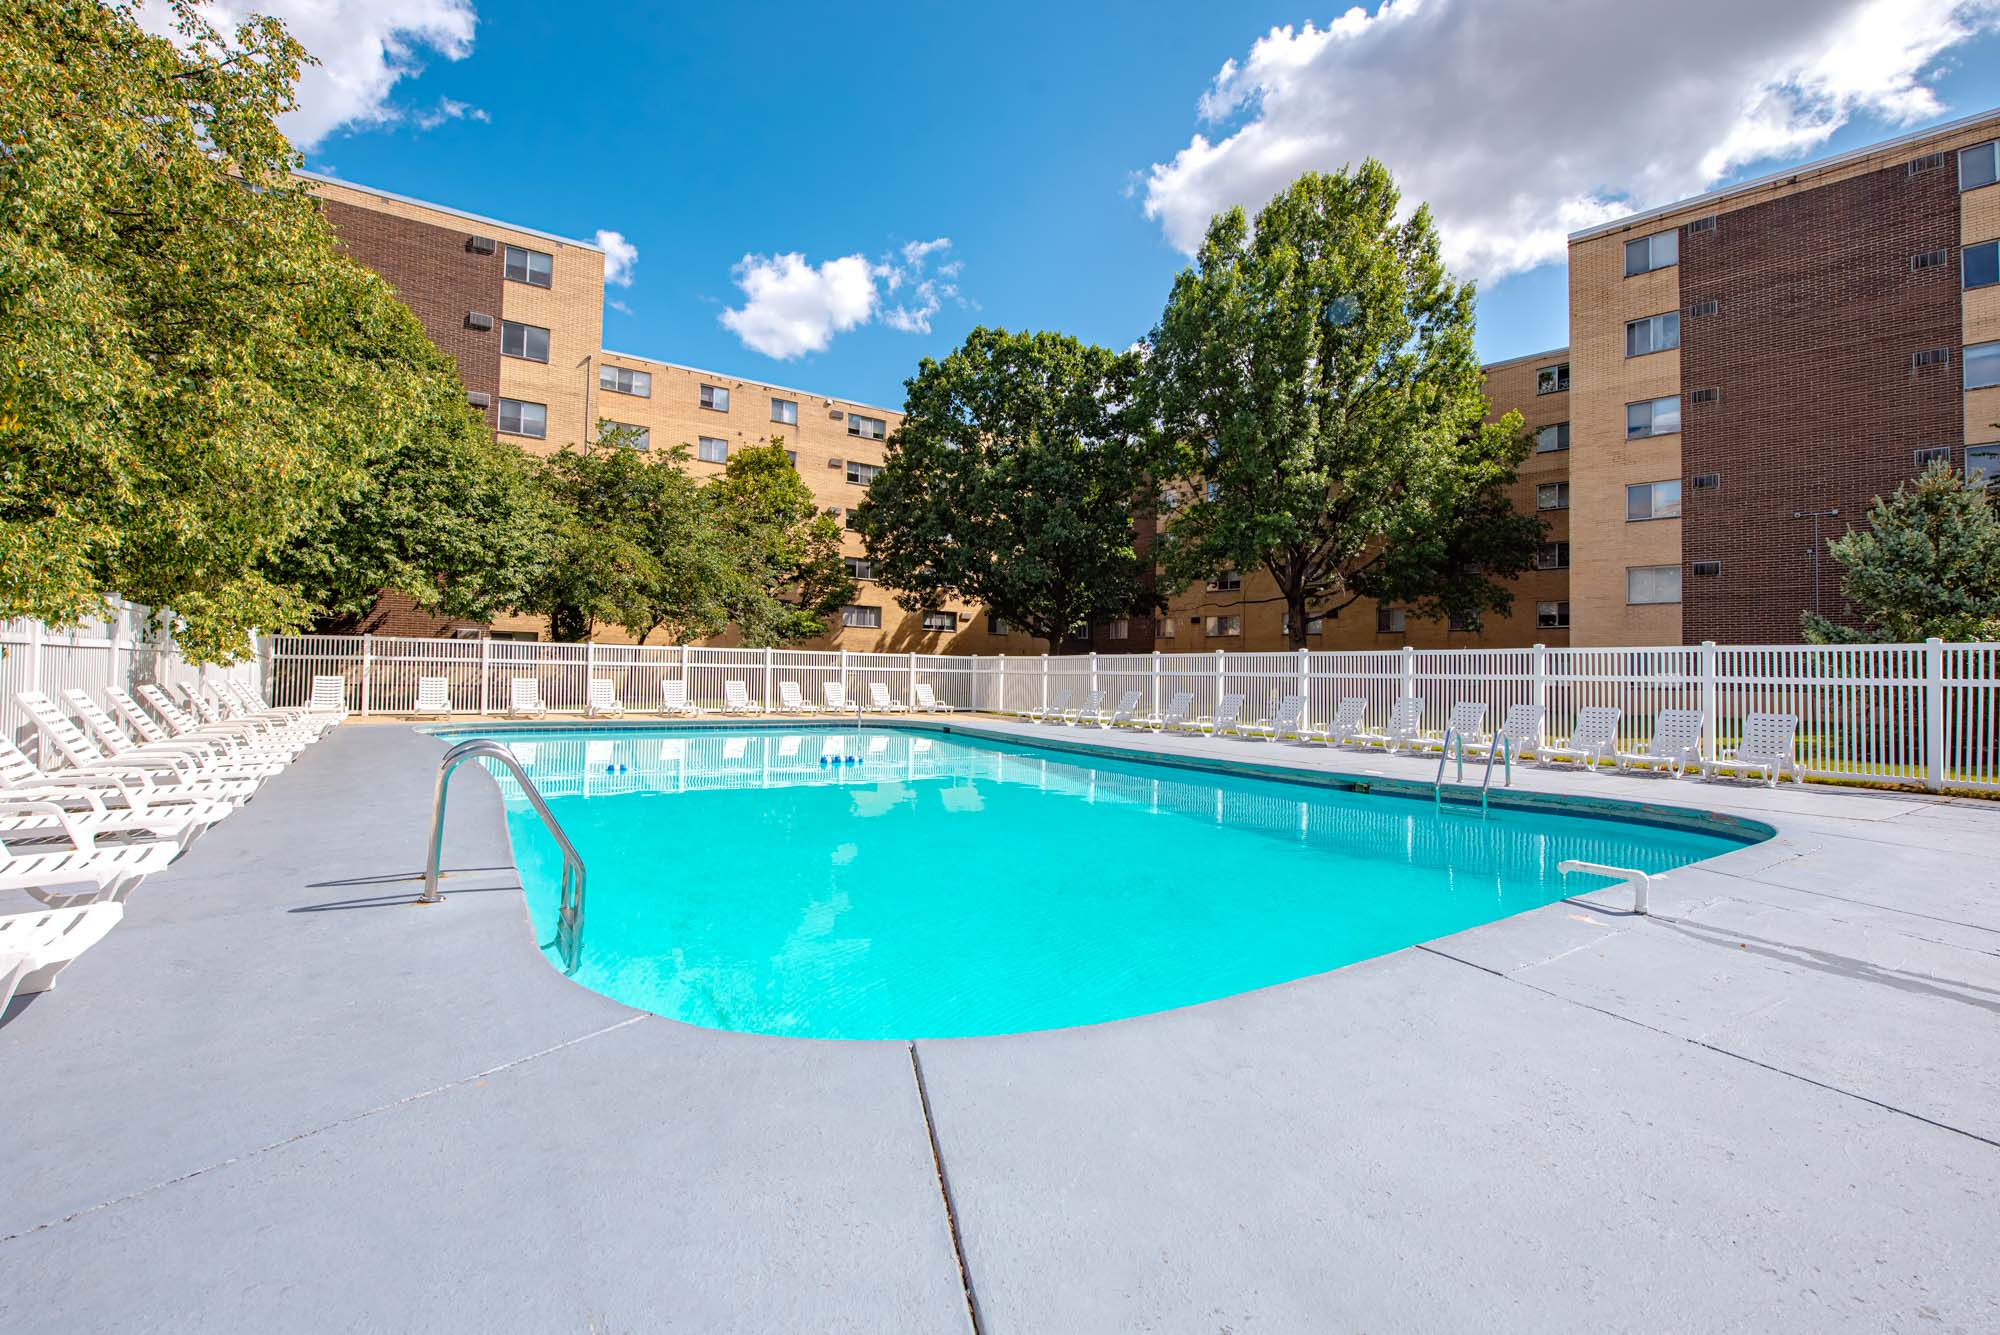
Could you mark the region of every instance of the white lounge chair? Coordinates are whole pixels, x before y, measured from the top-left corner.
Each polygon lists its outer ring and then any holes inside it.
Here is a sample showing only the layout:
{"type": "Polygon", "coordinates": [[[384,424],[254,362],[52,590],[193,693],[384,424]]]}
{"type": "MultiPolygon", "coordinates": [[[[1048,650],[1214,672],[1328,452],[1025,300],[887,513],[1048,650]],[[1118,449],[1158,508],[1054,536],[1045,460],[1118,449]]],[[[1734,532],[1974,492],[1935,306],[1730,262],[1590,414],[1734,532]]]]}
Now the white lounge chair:
{"type": "Polygon", "coordinates": [[[1252,723],[1239,724],[1233,731],[1246,739],[1275,741],[1289,734],[1296,739],[1303,720],[1305,697],[1297,694],[1289,694],[1282,697],[1277,708],[1271,716],[1252,723]]]}
{"type": "MultiPolygon", "coordinates": [[[[154,758],[184,760],[211,769],[227,767],[244,777],[261,778],[276,772],[284,760],[260,754],[254,758],[239,756],[232,738],[170,738],[147,718],[144,734],[136,738],[127,732],[80,687],[64,690],[64,700],[106,757],[116,761],[139,761],[154,758]]],[[[126,696],[123,705],[144,720],[145,714],[126,696]]],[[[117,698],[123,694],[114,688],[107,694],[117,698]]]]}
{"type": "Polygon", "coordinates": [[[0,790],[0,836],[17,845],[17,851],[33,845],[71,841],[79,829],[93,840],[147,839],[173,841],[186,850],[199,834],[234,810],[228,803],[214,799],[163,800],[146,801],[143,794],[130,795],[114,786],[43,783],[7,786],[0,790]]]}
{"type": "Polygon", "coordinates": [[[94,774],[115,768],[122,771],[146,773],[156,781],[208,796],[245,801],[274,769],[267,761],[239,767],[232,762],[216,762],[197,746],[148,747],[113,757],[95,744],[42,693],[24,690],[15,696],[37,726],[38,731],[73,770],[94,774]]]}
{"type": "Polygon", "coordinates": [[[939,701],[936,697],[933,688],[927,683],[917,683],[913,689],[914,710],[918,712],[937,713],[955,713],[953,706],[939,701]]]}
{"type": "Polygon", "coordinates": [[[413,712],[426,715],[447,714],[454,712],[449,690],[448,678],[440,676],[419,677],[417,695],[413,712]]]}
{"type": "Polygon", "coordinates": [[[170,840],[124,840],[99,844],[89,832],[67,821],[52,805],[49,814],[58,827],[66,827],[60,845],[46,841],[11,848],[0,839],[0,889],[22,889],[45,903],[59,907],[105,899],[122,901],[144,877],[164,868],[181,852],[181,844],[170,840]],[[75,888],[88,885],[88,891],[75,888]]]}
{"type": "Polygon", "coordinates": [[[52,989],[60,972],[104,936],[123,918],[123,903],[102,902],[61,908],[47,908],[0,916],[0,1015],[15,995],[32,995],[52,989]]]}
{"type": "Polygon", "coordinates": [[[1542,731],[1545,713],[1544,706],[1530,704],[1511,704],[1497,732],[1484,743],[1468,749],[1468,754],[1486,755],[1504,741],[1507,755],[1515,762],[1538,753],[1542,744],[1542,731]]]}
{"type": "Polygon", "coordinates": [[[874,712],[891,713],[906,712],[906,705],[891,696],[885,683],[878,681],[872,681],[868,683],[870,707],[874,712]]]}
{"type": "Polygon", "coordinates": [[[1098,724],[1102,727],[1108,729],[1133,723],[1139,714],[1139,703],[1143,694],[1139,690],[1128,690],[1122,693],[1117,704],[1107,717],[1101,717],[1098,724]]]}
{"type": "Polygon", "coordinates": [[[1165,709],[1157,714],[1150,714],[1133,718],[1129,722],[1136,727],[1157,732],[1176,729],[1185,723],[1192,708],[1194,697],[1192,692],[1178,691],[1171,696],[1165,709]]]}
{"type": "Polygon", "coordinates": [[[1483,727],[1488,707],[1484,702],[1460,701],[1454,703],[1449,712],[1445,729],[1440,732],[1429,732],[1411,741],[1412,749],[1424,752],[1444,751],[1446,735],[1456,733],[1462,747],[1469,752],[1472,747],[1485,745],[1488,739],[1483,727]]]}
{"type": "Polygon", "coordinates": [[[660,683],[661,695],[661,712],[666,715],[681,716],[695,716],[702,712],[688,701],[685,680],[664,680],[660,683]]]}
{"type": "Polygon", "coordinates": [[[205,740],[229,746],[233,757],[245,759],[252,755],[282,762],[295,758],[313,738],[291,732],[278,725],[253,722],[210,722],[191,715],[176,706],[160,687],[150,683],[136,688],[176,741],[205,740]]]}
{"type": "Polygon", "coordinates": [[[346,696],[346,684],[343,677],[335,675],[316,675],[312,679],[308,710],[316,714],[329,715],[337,719],[344,719],[348,713],[345,702],[346,696]]]}
{"type": "Polygon", "coordinates": [[[1546,743],[1539,752],[1537,759],[1543,766],[1565,761],[1595,767],[1615,759],[1617,747],[1617,730],[1623,709],[1607,706],[1591,706],[1580,709],[1571,737],[1564,743],[1546,743]]]}
{"type": "Polygon", "coordinates": [[[1094,719],[1101,715],[1105,692],[1100,690],[1087,692],[1084,704],[1078,708],[1060,711],[1044,722],[1060,723],[1066,726],[1073,726],[1086,716],[1094,719]]]}
{"type": "Polygon", "coordinates": [[[622,717],[625,709],[615,690],[614,685],[609,679],[592,677],[588,682],[587,715],[591,717],[622,717]]]}
{"type": "Polygon", "coordinates": [[[51,773],[40,768],[11,743],[0,738],[0,794],[56,800],[81,792],[95,797],[105,806],[144,811],[157,806],[200,806],[213,802],[232,807],[255,793],[259,780],[205,778],[182,758],[168,759],[148,757],[127,764],[105,759],[51,773]]]}
{"type": "Polygon", "coordinates": [[[1324,728],[1309,730],[1301,736],[1301,741],[1317,740],[1329,746],[1345,745],[1364,729],[1367,701],[1365,697],[1344,697],[1338,702],[1333,716],[1324,728]]]}
{"type": "Polygon", "coordinates": [[[844,682],[827,681],[822,683],[822,695],[826,712],[845,713],[854,709],[854,705],[849,701],[844,682]]]}
{"type": "Polygon", "coordinates": [[[238,681],[223,682],[223,690],[233,694],[249,715],[284,720],[301,727],[307,727],[317,732],[323,732],[337,726],[338,720],[323,714],[317,714],[306,708],[283,708],[269,705],[252,685],[238,681]]]}
{"type": "Polygon", "coordinates": [[[1792,714],[1755,713],[1745,716],[1741,740],[1729,752],[1702,765],[1703,779],[1717,779],[1726,770],[1743,779],[1761,779],[1774,789],[1787,772],[1796,783],[1803,784],[1806,775],[1796,756],[1796,736],[1799,720],[1792,714]]]}
{"type": "Polygon", "coordinates": [[[1073,694],[1072,689],[1064,688],[1057,691],[1053,698],[1044,706],[1021,711],[1019,717],[1034,722],[1055,721],[1067,712],[1069,702],[1073,694]]]}
{"type": "Polygon", "coordinates": [[[517,676],[511,679],[509,708],[506,716],[510,718],[543,717],[548,713],[548,707],[541,697],[538,678],[517,676]]]}
{"type": "Polygon", "coordinates": [[[780,702],[779,712],[790,714],[807,714],[819,712],[817,707],[805,699],[799,684],[796,680],[783,680],[778,683],[780,702]]]}
{"type": "Polygon", "coordinates": [[[1411,744],[1422,735],[1423,700],[1416,696],[1404,696],[1397,701],[1384,728],[1380,731],[1357,730],[1348,737],[1349,744],[1378,746],[1391,753],[1411,744]]]}
{"type": "Polygon", "coordinates": [[[762,713],[762,706],[751,699],[748,693],[746,683],[741,680],[727,680],[724,684],[725,712],[732,715],[742,715],[762,713]]]}
{"type": "Polygon", "coordinates": [[[1632,751],[1619,750],[1614,754],[1620,771],[1642,769],[1657,772],[1664,770],[1677,780],[1690,771],[1700,771],[1702,764],[1700,749],[1705,716],[1701,710],[1666,709],[1655,716],[1653,735],[1642,747],[1632,751]]]}
{"type": "Polygon", "coordinates": [[[1214,736],[1219,736],[1238,729],[1241,721],[1241,713],[1245,697],[1239,693],[1230,693],[1222,696],[1213,715],[1196,718],[1188,723],[1187,730],[1214,736]]]}
{"type": "Polygon", "coordinates": [[[1118,705],[1109,710],[1104,707],[1105,692],[1092,692],[1092,702],[1071,721],[1076,724],[1088,724],[1105,729],[1112,727],[1121,714],[1127,717],[1136,712],[1140,691],[1123,692],[1118,705]]]}

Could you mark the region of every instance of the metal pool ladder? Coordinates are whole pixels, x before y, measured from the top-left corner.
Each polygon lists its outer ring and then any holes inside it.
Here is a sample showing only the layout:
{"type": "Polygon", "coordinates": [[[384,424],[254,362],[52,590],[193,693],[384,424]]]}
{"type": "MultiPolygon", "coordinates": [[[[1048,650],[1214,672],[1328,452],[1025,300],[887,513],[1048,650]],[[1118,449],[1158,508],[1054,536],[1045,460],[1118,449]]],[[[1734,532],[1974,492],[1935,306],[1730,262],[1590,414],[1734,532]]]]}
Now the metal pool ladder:
{"type": "MultiPolygon", "coordinates": [[[[1495,759],[1505,760],[1505,784],[1511,788],[1513,752],[1512,739],[1502,732],[1494,737],[1489,747],[1480,794],[1482,820],[1489,810],[1490,789],[1495,759]]],[[[1446,764],[1455,754],[1457,761],[1457,777],[1459,782],[1463,782],[1464,748],[1463,736],[1455,729],[1448,729],[1443,737],[1438,766],[1433,785],[1434,804],[1441,809],[1443,778],[1446,764]]]]}
{"type": "Polygon", "coordinates": [[[448,783],[452,774],[463,761],[482,756],[497,760],[510,771],[562,852],[563,867],[556,942],[567,974],[574,974],[580,965],[584,922],[585,890],[585,867],[582,859],[519,761],[507,746],[488,739],[474,739],[452,746],[441,759],[435,788],[432,830],[423,891],[416,903],[440,903],[441,856],[448,783]]]}

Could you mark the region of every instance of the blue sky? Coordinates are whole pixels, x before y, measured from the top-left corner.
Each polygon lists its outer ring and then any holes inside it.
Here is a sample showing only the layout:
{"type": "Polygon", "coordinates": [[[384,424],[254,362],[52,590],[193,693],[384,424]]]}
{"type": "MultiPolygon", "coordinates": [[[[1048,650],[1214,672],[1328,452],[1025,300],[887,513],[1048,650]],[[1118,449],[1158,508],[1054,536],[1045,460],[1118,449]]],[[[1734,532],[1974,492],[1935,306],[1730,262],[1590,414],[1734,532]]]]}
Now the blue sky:
{"type": "Polygon", "coordinates": [[[606,316],[606,346],[896,406],[920,356],[945,352],[975,323],[1052,329],[1121,348],[1148,331],[1202,221],[1218,203],[1261,200],[1297,172],[1379,153],[1411,188],[1434,201],[1458,270],[1481,279],[1481,352],[1490,359],[1537,351],[1566,341],[1561,235],[1574,226],[2000,104],[2000,7],[1986,0],[1956,8],[1895,0],[1807,3],[1686,0],[1665,37],[1638,7],[1539,0],[1403,0],[1376,12],[1244,4],[1016,4],[1007,7],[765,4],[603,9],[597,23],[509,0],[355,0],[324,35],[302,10],[299,34],[328,61],[293,130],[314,170],[570,236],[617,232],[637,255],[606,316]],[[1620,63],[1649,28],[1654,70],[1694,69],[1653,86],[1620,63]],[[949,238],[917,256],[903,248],[949,238]]]}

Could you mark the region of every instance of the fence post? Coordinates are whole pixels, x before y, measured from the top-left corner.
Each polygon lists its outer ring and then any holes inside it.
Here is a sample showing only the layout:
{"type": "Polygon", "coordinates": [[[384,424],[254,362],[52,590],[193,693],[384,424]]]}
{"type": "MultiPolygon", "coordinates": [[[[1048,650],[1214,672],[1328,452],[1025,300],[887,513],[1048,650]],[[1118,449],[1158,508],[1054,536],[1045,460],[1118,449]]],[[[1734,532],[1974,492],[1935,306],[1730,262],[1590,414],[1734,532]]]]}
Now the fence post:
{"type": "Polygon", "coordinates": [[[844,702],[846,696],[849,673],[849,651],[843,647],[839,652],[840,656],[839,665],[841,694],[844,702]]]}
{"type": "Polygon", "coordinates": [[[773,708],[774,674],[774,649],[768,645],[764,651],[763,705],[767,713],[773,708]]]}
{"type": "Polygon", "coordinates": [[[1089,667],[1090,691],[1095,692],[1099,689],[1098,664],[1098,653],[1094,650],[1089,653],[1089,667]]]}
{"type": "Polygon", "coordinates": [[[1548,686],[1547,645],[1537,642],[1531,649],[1531,703],[1539,712],[1541,720],[1536,739],[1539,744],[1547,735],[1548,686]]]}
{"type": "Polygon", "coordinates": [[[1297,691],[1303,702],[1300,717],[1300,727],[1310,725],[1311,717],[1310,665],[1308,649],[1301,647],[1297,652],[1297,691]]]}
{"type": "Polygon", "coordinates": [[[997,682],[991,712],[998,714],[1006,712],[1006,654],[997,655],[997,682]]]}
{"type": "Polygon", "coordinates": [[[1040,707],[1044,718],[1048,707],[1049,695],[1049,675],[1050,667],[1048,654],[1044,653],[1041,657],[1041,691],[1040,707]]]}
{"type": "Polygon", "coordinates": [[[363,634],[362,677],[360,688],[360,713],[365,716],[371,712],[370,693],[370,681],[372,674],[372,635],[363,634]]]}
{"type": "Polygon", "coordinates": [[[1940,638],[1932,637],[1925,641],[1925,737],[1926,787],[1932,791],[1942,791],[1945,779],[1944,643],[1940,638]]]}
{"type": "Polygon", "coordinates": [[[480,673],[479,696],[479,713],[484,716],[488,711],[491,645],[492,641],[489,635],[480,638],[480,673]]]}
{"type": "Polygon", "coordinates": [[[1416,695],[1415,682],[1415,651],[1413,647],[1405,645],[1401,652],[1401,686],[1398,698],[1407,698],[1416,695]]]}
{"type": "Polygon", "coordinates": [[[107,690],[120,686],[118,667],[126,622],[121,603],[114,603],[108,636],[106,684],[107,690]]]}
{"type": "Polygon", "coordinates": [[[1717,747],[1719,696],[1717,647],[1714,641],[1703,641],[1700,646],[1699,681],[1699,707],[1702,713],[1700,753],[1704,760],[1713,760],[1717,754],[1717,747]]]}
{"type": "Polygon", "coordinates": [[[1161,682],[1162,660],[1161,652],[1156,649],[1151,654],[1151,698],[1150,715],[1156,720],[1160,717],[1161,705],[1161,682]]]}
{"type": "Polygon", "coordinates": [[[1215,682],[1216,700],[1211,712],[1215,709],[1219,709],[1226,687],[1226,655],[1224,650],[1218,649],[1215,653],[1215,682]]]}
{"type": "Polygon", "coordinates": [[[908,654],[907,687],[904,696],[904,703],[914,708],[915,696],[915,688],[917,677],[917,653],[911,650],[908,654]]]}
{"type": "Polygon", "coordinates": [[[42,683],[42,666],[44,635],[44,627],[40,621],[31,619],[28,624],[28,690],[40,692],[42,683]]]}

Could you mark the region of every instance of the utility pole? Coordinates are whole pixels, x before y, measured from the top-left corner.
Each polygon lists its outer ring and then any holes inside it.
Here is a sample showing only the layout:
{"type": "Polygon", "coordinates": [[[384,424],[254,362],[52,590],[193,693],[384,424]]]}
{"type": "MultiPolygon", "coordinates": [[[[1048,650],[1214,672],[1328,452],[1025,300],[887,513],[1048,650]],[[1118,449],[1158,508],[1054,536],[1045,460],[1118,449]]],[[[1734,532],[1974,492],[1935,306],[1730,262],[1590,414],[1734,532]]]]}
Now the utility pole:
{"type": "Polygon", "coordinates": [[[1839,517],[1841,511],[1837,508],[1817,511],[1797,511],[1792,514],[1792,520],[1808,519],[1812,520],[1811,571],[1812,593],[1812,613],[1822,614],[1821,601],[1820,556],[1822,546],[1820,520],[1839,517]]]}

